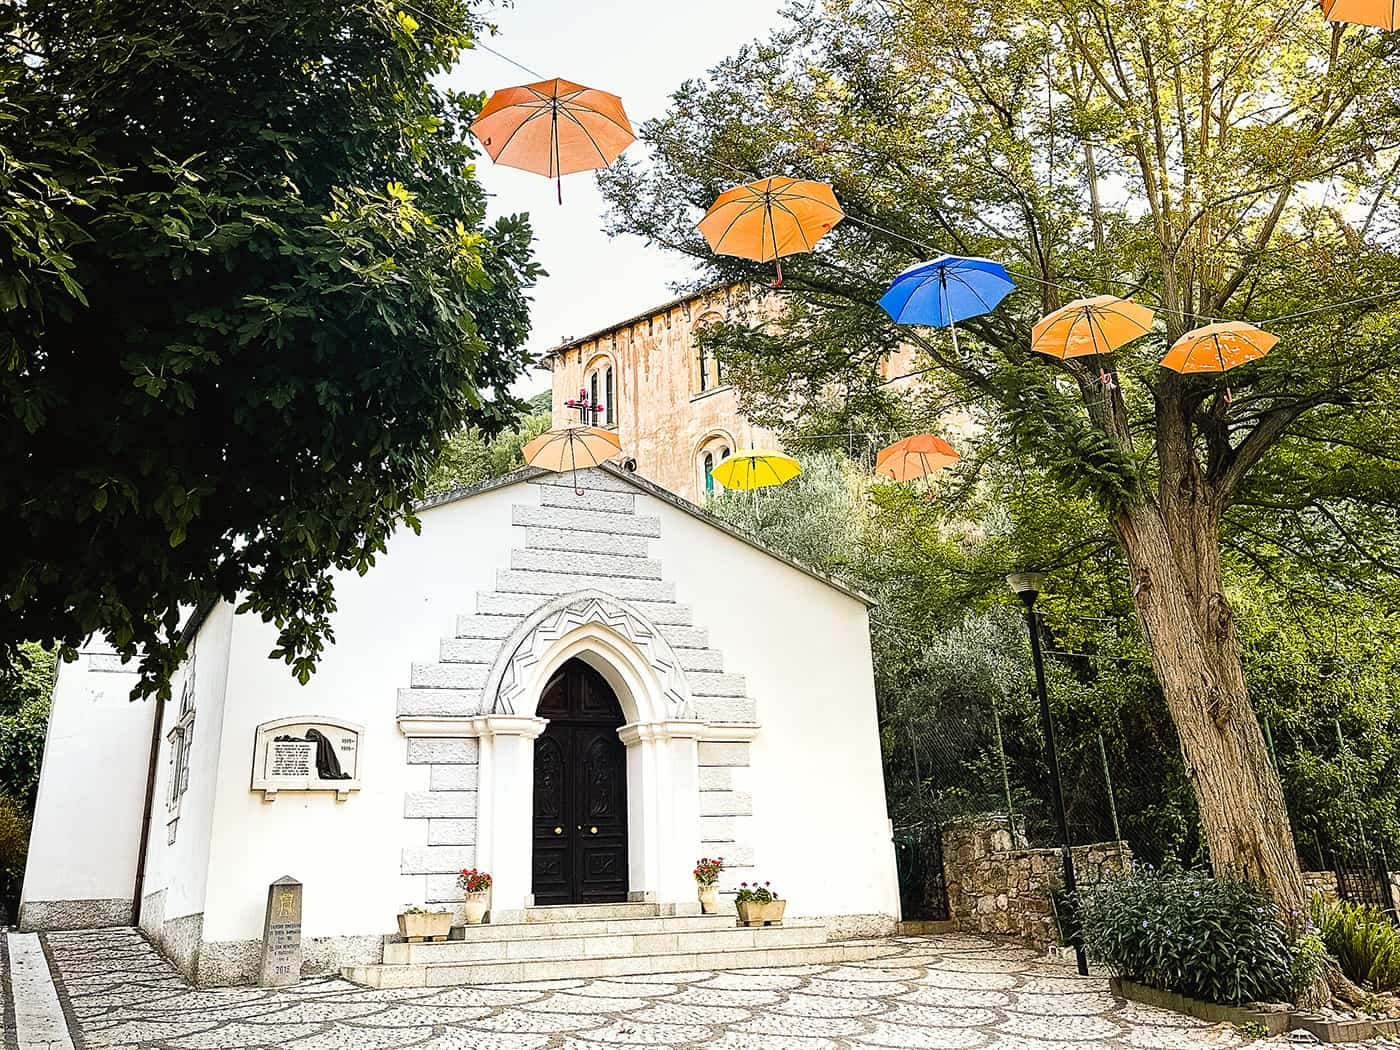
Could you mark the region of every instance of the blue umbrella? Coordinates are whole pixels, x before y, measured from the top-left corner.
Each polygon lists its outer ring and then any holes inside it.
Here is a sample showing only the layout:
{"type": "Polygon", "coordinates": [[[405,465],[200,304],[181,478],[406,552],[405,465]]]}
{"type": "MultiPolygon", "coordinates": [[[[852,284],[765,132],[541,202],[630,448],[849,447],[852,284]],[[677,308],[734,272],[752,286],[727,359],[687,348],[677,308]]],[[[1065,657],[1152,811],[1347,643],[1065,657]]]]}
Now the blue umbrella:
{"type": "Polygon", "coordinates": [[[1001,264],[991,259],[946,255],[929,262],[916,264],[898,275],[880,299],[879,304],[896,323],[951,328],[955,352],[957,348],[956,322],[991,312],[1016,285],[1001,264]]]}

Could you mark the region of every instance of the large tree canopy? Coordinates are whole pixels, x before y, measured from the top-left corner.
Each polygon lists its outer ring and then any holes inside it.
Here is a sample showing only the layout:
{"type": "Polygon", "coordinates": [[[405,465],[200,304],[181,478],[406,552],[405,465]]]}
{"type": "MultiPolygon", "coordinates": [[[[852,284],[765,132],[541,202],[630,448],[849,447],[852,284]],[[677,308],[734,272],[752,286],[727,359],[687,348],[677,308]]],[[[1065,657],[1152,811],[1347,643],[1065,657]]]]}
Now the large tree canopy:
{"type": "Polygon", "coordinates": [[[616,228],[703,259],[714,276],[755,277],[759,268],[712,256],[692,226],[701,209],[732,182],[777,173],[829,180],[849,216],[812,255],[785,260],[787,313],[761,326],[734,324],[707,329],[755,415],[791,427],[818,419],[821,429],[908,429],[962,408],[983,428],[967,454],[968,475],[1014,486],[1045,478],[1094,507],[1099,526],[1065,544],[1066,557],[1110,540],[1121,553],[1125,583],[1178,733],[1214,865],[1261,881],[1291,905],[1303,892],[1282,793],[1249,698],[1223,573],[1234,558],[1288,585],[1281,561],[1326,587],[1370,585],[1400,564],[1400,431],[1395,178],[1400,166],[1400,74],[1393,35],[1329,27],[1309,0],[1199,4],[1173,0],[1061,0],[1049,6],[978,0],[929,5],[830,0],[794,8],[787,27],[678,91],[671,112],[642,129],[658,163],[622,165],[602,177],[616,228]],[[993,314],[970,322],[958,356],[943,332],[893,326],[875,303],[892,276],[912,262],[944,251],[1000,258],[1016,273],[1021,290],[993,314]],[[1059,362],[1028,352],[1030,323],[1068,299],[1107,291],[1159,305],[1157,332],[1109,358],[1059,362]],[[1255,320],[1284,337],[1273,355],[1223,376],[1179,376],[1156,365],[1168,343],[1211,318],[1255,320]],[[930,369],[924,387],[906,398],[883,386],[878,361],[894,347],[914,344],[930,369]]]}
{"type": "Polygon", "coordinates": [[[537,275],[524,216],[503,217],[488,227],[465,126],[482,99],[442,91],[431,79],[449,68],[478,25],[464,0],[420,0],[422,22],[387,0],[254,0],[234,5],[120,0],[91,4],[30,0],[0,9],[0,311],[0,507],[13,535],[0,557],[0,661],[14,658],[22,639],[56,639],[70,649],[91,632],[104,631],[125,655],[142,654],[142,692],[163,689],[182,652],[177,635],[181,609],[235,597],[282,628],[278,653],[306,677],[329,634],[332,569],[367,569],[401,521],[446,436],[473,422],[491,431],[515,413],[506,387],[526,366],[527,292],[537,275]]]}

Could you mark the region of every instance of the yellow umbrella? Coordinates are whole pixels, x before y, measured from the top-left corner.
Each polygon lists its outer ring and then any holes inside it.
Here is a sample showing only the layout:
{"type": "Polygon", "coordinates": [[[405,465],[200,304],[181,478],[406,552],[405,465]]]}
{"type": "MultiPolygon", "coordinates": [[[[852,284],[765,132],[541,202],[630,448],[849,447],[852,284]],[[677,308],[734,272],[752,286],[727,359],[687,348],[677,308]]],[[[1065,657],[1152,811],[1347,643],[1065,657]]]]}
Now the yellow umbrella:
{"type": "Polygon", "coordinates": [[[801,467],[794,458],[772,450],[750,450],[737,453],[725,460],[713,469],[711,473],[715,480],[727,488],[752,490],[756,529],[761,530],[761,520],[758,513],[758,489],[784,484],[801,473],[801,467]]]}
{"type": "Polygon", "coordinates": [[[1217,322],[1189,331],[1175,342],[1161,361],[1162,366],[1182,373],[1223,372],[1233,367],[1265,356],[1278,343],[1278,337],[1246,322],[1217,322]]]}
{"type": "Polygon", "coordinates": [[[1031,349],[1059,359],[1108,353],[1149,332],[1152,327],[1154,310],[1108,294],[1074,301],[1044,316],[1033,325],[1031,349]]]}
{"type": "Polygon", "coordinates": [[[529,465],[559,473],[569,469],[575,473],[575,493],[581,495],[583,491],[577,484],[576,473],[579,468],[595,467],[620,453],[620,443],[616,433],[598,428],[574,425],[548,430],[526,444],[522,450],[525,461],[529,465]]]}
{"type": "Polygon", "coordinates": [[[712,470],[713,478],[726,488],[748,490],[784,484],[801,473],[800,465],[794,458],[772,450],[751,450],[737,453],[726,459],[712,470]]]}

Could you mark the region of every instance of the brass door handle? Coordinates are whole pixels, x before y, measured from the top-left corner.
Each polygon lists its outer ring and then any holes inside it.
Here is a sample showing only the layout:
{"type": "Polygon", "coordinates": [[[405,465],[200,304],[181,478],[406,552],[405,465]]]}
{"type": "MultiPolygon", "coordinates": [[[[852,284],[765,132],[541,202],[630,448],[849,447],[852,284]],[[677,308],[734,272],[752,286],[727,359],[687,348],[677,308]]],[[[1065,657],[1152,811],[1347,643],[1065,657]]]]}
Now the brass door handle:
{"type": "Polygon", "coordinates": [[[596,835],[598,831],[597,826],[590,827],[590,833],[596,835]]]}
{"type": "Polygon", "coordinates": [[[562,834],[562,827],[556,826],[554,829],[554,834],[558,835],[562,834]]]}

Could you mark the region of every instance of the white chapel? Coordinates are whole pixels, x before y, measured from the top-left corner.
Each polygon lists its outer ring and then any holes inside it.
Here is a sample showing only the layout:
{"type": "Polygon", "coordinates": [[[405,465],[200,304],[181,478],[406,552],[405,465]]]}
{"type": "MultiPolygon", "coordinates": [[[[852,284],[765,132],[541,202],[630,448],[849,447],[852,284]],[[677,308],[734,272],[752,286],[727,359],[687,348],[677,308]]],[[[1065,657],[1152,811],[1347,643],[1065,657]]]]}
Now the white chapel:
{"type": "Polygon", "coordinates": [[[570,476],[527,470],[432,500],[421,509],[422,535],[403,528],[369,574],[337,577],[333,640],[306,686],[272,658],[276,628],[223,603],[190,618],[191,652],[166,703],[129,701],[133,673],[98,643],[59,670],[19,920],[29,930],[136,924],[190,979],[206,986],[258,981],[269,884],[287,875],[302,885],[302,974],[337,972],[377,987],[535,978],[868,958],[898,921],[898,889],[882,777],[866,598],[732,530],[671,492],[611,465],[570,476]],[[406,905],[460,907],[457,873],[473,866],[493,875],[487,922],[440,944],[402,944],[394,918],[406,905]],[[768,882],[788,902],[784,926],[736,927],[731,895],[720,915],[701,915],[692,870],[700,856],[725,858],[720,890],[732,894],[740,882],[768,882]]]}

